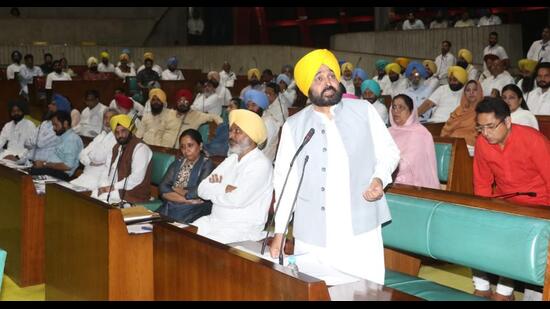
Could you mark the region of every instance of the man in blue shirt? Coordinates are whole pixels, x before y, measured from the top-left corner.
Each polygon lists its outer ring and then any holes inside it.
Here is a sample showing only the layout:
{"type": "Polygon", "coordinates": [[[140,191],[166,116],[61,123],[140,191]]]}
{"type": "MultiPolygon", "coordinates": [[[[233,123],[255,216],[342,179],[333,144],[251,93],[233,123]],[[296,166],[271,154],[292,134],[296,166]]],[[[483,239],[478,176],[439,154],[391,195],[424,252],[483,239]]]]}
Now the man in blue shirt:
{"type": "Polygon", "coordinates": [[[38,160],[34,162],[30,172],[31,175],[49,175],[64,180],[69,180],[70,176],[72,176],[79,165],[79,155],[83,148],[83,144],[81,139],[71,128],[71,118],[70,114],[64,111],[57,111],[52,118],[52,122],[53,128],[56,134],[61,140],[51,155],[45,160],[38,160]]]}

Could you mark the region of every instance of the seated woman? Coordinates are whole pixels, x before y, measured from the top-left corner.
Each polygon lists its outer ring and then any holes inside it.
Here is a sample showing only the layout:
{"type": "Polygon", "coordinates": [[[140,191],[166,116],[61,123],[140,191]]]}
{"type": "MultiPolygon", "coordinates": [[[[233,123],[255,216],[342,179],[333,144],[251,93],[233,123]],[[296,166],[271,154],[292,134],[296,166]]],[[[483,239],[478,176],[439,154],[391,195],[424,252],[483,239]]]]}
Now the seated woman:
{"type": "Polygon", "coordinates": [[[445,137],[449,137],[464,138],[468,147],[469,152],[473,157],[473,149],[478,134],[475,128],[476,124],[476,114],[475,109],[478,104],[483,98],[483,90],[480,83],[474,80],[471,80],[465,85],[459,106],[451,113],[449,118],[442,129],[440,136],[445,137]]]}
{"type": "Polygon", "coordinates": [[[390,121],[391,125],[389,131],[398,147],[400,151],[400,159],[394,182],[404,184],[439,189],[440,185],[436,168],[435,147],[431,133],[419,122],[417,112],[412,99],[408,95],[400,94],[393,98],[390,110],[390,121]]]}
{"type": "Polygon", "coordinates": [[[205,157],[202,151],[203,144],[201,135],[197,130],[189,129],[183,132],[180,137],[180,148],[182,156],[177,158],[170,166],[159,186],[159,191],[164,204],[157,211],[182,223],[194,222],[198,218],[210,214],[212,205],[211,201],[205,201],[199,198],[197,194],[197,188],[201,181],[207,177],[214,170],[214,166],[211,160],[205,157]]]}
{"type": "Polygon", "coordinates": [[[511,113],[511,119],[512,123],[517,124],[533,127],[534,129],[539,130],[538,121],[534,115],[529,109],[524,99],[521,89],[517,86],[513,84],[510,84],[503,87],[502,92],[502,99],[506,102],[510,109],[511,113]]]}

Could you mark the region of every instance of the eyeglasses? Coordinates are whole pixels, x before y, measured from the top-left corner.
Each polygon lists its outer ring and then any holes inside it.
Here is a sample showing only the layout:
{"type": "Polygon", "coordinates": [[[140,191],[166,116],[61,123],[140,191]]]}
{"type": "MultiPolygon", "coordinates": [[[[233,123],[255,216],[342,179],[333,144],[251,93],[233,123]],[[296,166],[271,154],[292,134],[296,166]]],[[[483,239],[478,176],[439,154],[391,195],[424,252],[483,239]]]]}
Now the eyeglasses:
{"type": "Polygon", "coordinates": [[[495,130],[498,126],[504,122],[504,120],[501,120],[500,122],[496,124],[484,125],[480,125],[475,127],[476,131],[480,133],[487,129],[490,131],[491,131],[495,130]]]}

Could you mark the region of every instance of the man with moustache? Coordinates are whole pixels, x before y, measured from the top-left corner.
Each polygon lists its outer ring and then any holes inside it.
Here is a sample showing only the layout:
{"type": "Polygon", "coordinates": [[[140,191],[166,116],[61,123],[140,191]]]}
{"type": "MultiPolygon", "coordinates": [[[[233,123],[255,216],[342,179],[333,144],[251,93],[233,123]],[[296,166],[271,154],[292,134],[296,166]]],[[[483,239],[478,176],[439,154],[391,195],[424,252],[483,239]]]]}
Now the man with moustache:
{"type": "Polygon", "coordinates": [[[30,170],[30,175],[48,175],[67,181],[73,175],[79,164],[79,155],[83,148],[83,143],[81,139],[71,128],[71,117],[69,113],[65,111],[57,111],[53,116],[51,120],[53,127],[53,129],[58,137],[60,137],[60,142],[55,147],[53,152],[44,160],[38,160],[34,161],[33,166],[30,170]]]}
{"type": "Polygon", "coordinates": [[[548,91],[550,86],[550,62],[543,62],[538,64],[535,70],[536,82],[537,88],[531,91],[527,100],[527,104],[530,110],[536,115],[550,115],[550,91],[548,91]]]}
{"type": "Polygon", "coordinates": [[[260,80],[261,78],[261,74],[258,68],[253,68],[249,70],[248,69],[247,76],[249,83],[246,87],[241,90],[239,97],[242,99],[244,98],[244,93],[251,89],[262,91],[264,90],[263,86],[260,80]]]}
{"type": "Polygon", "coordinates": [[[145,113],[136,132],[136,137],[144,139],[142,140],[149,145],[159,146],[166,127],[166,121],[172,111],[165,106],[167,103],[165,92],[159,88],[154,88],[149,92],[149,96],[151,109],[151,113],[145,113]]]}
{"type": "Polygon", "coordinates": [[[202,83],[202,93],[198,94],[190,107],[193,109],[205,113],[217,115],[221,115],[223,102],[219,95],[216,92],[217,85],[215,81],[209,79],[202,83]]]}
{"type": "Polygon", "coordinates": [[[0,154],[0,159],[4,159],[16,161],[23,157],[27,153],[27,149],[24,146],[25,141],[33,138],[36,134],[36,127],[34,123],[28,119],[24,119],[24,115],[28,113],[28,109],[27,102],[23,100],[17,100],[8,102],[8,109],[11,121],[5,124],[0,133],[0,149],[3,149],[7,142],[7,149],[0,154]]]}
{"type": "Polygon", "coordinates": [[[275,196],[282,199],[275,218],[275,236],[271,244],[270,252],[272,257],[277,257],[281,249],[280,243],[292,208],[294,197],[307,155],[310,161],[305,170],[305,174],[295,207],[293,233],[295,240],[295,255],[310,255],[339,274],[346,274],[383,284],[385,271],[381,225],[391,219],[383,188],[392,181],[391,175],[397,166],[399,159],[399,151],[386,127],[373,106],[356,99],[343,99],[339,86],[341,75],[338,61],[332,52],[320,48],[309,53],[299,60],[295,67],[295,80],[299,88],[313,103],[288,119],[283,126],[274,175],[275,196]],[[299,154],[290,173],[284,195],[279,196],[291,161],[297,149],[312,127],[316,132],[299,154]]]}
{"type": "MultiPolygon", "coordinates": [[[[403,93],[410,97],[413,101],[415,107],[418,108],[424,101],[430,97],[434,90],[431,86],[426,84],[425,81],[428,75],[427,71],[423,65],[418,62],[414,61],[409,64],[405,73],[406,78],[409,80],[409,86],[403,93]]],[[[429,110],[420,116],[420,121],[426,121],[430,118],[431,110],[429,110]]]]}
{"type": "Polygon", "coordinates": [[[110,127],[113,132],[117,142],[113,147],[111,154],[107,160],[109,168],[105,169],[101,177],[101,186],[92,192],[92,197],[111,203],[116,203],[124,200],[132,203],[147,202],[150,198],[150,186],[152,174],[152,165],[151,163],[152,153],[151,149],[131,132],[133,124],[130,118],[126,115],[121,114],[112,117],[110,121],[110,127]]]}
{"type": "Polygon", "coordinates": [[[229,136],[229,155],[211,174],[209,178],[202,181],[198,188],[198,195],[205,200],[211,200],[213,204],[211,214],[200,218],[191,224],[198,227],[198,234],[222,243],[227,243],[251,240],[256,241],[262,239],[273,191],[272,178],[272,162],[258,149],[258,145],[263,144],[266,139],[266,128],[261,117],[249,110],[239,109],[229,113],[229,123],[230,127],[229,136]]]}
{"type": "Polygon", "coordinates": [[[212,121],[219,125],[223,123],[223,119],[218,115],[206,113],[191,109],[192,94],[190,90],[186,89],[181,89],[176,94],[176,110],[170,110],[170,112],[167,116],[166,123],[160,146],[174,148],[179,148],[179,138],[182,132],[188,129],[193,129],[197,130],[202,124],[212,121]]]}

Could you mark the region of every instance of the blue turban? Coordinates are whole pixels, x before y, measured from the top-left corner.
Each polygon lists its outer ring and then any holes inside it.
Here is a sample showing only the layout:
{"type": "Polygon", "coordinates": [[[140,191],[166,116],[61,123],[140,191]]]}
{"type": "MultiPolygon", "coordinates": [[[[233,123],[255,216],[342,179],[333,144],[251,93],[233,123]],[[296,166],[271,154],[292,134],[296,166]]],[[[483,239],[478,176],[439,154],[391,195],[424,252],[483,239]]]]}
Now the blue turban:
{"type": "Polygon", "coordinates": [[[369,80],[364,80],[361,85],[361,94],[362,94],[368,89],[374,93],[377,97],[379,97],[381,93],[381,89],[379,83],[371,79],[369,80]]]}
{"type": "Polygon", "coordinates": [[[54,94],[53,97],[53,101],[54,101],[58,111],[64,111],[68,113],[72,112],[71,111],[71,105],[68,99],[65,97],[59,94],[54,94]]]}
{"type": "Polygon", "coordinates": [[[363,81],[368,79],[368,75],[363,69],[359,68],[355,68],[352,73],[352,79],[355,79],[356,76],[360,77],[363,81]]]}
{"type": "Polygon", "coordinates": [[[178,63],[178,59],[177,61],[176,57],[170,57],[172,58],[168,58],[167,63],[169,65],[173,65],[177,66],[178,63]]]}
{"type": "Polygon", "coordinates": [[[287,86],[290,85],[291,81],[290,83],[290,78],[285,74],[280,74],[277,76],[276,83],[279,84],[281,80],[285,82],[287,86]]]}
{"type": "Polygon", "coordinates": [[[407,78],[411,75],[413,70],[416,69],[416,70],[420,75],[422,78],[426,78],[427,77],[427,73],[425,67],[420,63],[416,61],[410,62],[406,69],[405,74],[405,75],[407,78]]]}
{"type": "Polygon", "coordinates": [[[386,66],[390,63],[388,60],[380,59],[376,61],[375,64],[377,70],[384,70],[386,66]]]}
{"type": "Polygon", "coordinates": [[[249,89],[244,95],[244,102],[245,106],[250,101],[254,102],[257,105],[264,110],[268,109],[269,103],[269,102],[268,98],[264,92],[253,89],[249,89]]]}

